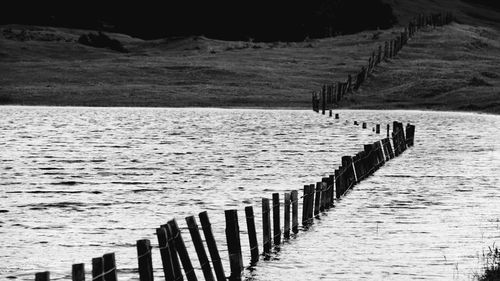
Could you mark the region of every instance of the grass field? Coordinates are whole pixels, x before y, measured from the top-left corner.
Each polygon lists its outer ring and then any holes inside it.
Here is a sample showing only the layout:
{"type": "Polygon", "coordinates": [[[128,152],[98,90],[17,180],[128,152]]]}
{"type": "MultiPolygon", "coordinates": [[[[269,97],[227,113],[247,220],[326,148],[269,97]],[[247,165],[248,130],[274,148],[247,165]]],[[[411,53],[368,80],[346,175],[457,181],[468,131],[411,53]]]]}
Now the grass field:
{"type": "MultiPolygon", "coordinates": [[[[8,25],[0,27],[0,103],[39,105],[126,106],[199,107],[263,107],[310,108],[311,91],[317,90],[325,83],[343,80],[365,65],[371,52],[385,41],[396,36],[401,28],[379,31],[368,31],[353,35],[291,43],[282,42],[266,43],[217,41],[200,36],[185,38],[172,38],[150,41],[145,41],[120,34],[108,34],[113,38],[119,39],[130,52],[124,53],[77,44],[78,36],[89,31],[33,26],[8,25]]],[[[348,98],[341,106],[353,108],[408,108],[500,112],[500,35],[496,25],[500,12],[485,7],[473,6],[454,0],[441,1],[437,4],[429,0],[412,1],[393,1],[394,9],[402,24],[419,11],[453,10],[461,22],[445,27],[425,30],[412,39],[398,57],[380,65],[358,92],[348,98]]]]}

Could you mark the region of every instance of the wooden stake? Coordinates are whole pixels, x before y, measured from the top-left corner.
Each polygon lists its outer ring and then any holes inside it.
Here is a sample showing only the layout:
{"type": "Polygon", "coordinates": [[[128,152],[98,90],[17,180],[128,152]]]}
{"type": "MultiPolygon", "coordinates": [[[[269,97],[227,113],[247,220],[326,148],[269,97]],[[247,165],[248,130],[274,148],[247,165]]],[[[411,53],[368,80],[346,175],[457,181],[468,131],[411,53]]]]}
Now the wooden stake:
{"type": "Polygon", "coordinates": [[[253,208],[252,206],[246,206],[245,209],[246,218],[249,241],[251,257],[251,263],[254,264],[259,261],[259,253],[257,237],[256,232],[255,222],[253,208]]]}
{"type": "Polygon", "coordinates": [[[290,211],[291,201],[291,197],[290,193],[285,193],[284,196],[284,239],[289,239],[290,237],[290,211]]]}
{"type": "Polygon", "coordinates": [[[239,226],[237,214],[237,210],[225,210],[226,228],[226,236],[230,265],[231,273],[229,277],[229,281],[240,281],[241,279],[243,268],[243,262],[241,249],[241,245],[239,233],[239,226]]]}
{"type": "MultiPolygon", "coordinates": [[[[173,258],[177,259],[177,255],[174,248],[173,250],[173,254],[171,254],[170,248],[168,244],[167,229],[168,228],[162,227],[156,229],[156,231],[159,247],[161,257],[165,280],[168,281],[175,281],[177,276],[183,277],[180,275],[175,275],[176,270],[174,270],[173,261],[172,263],[173,258]]],[[[180,274],[180,268],[178,268],[177,271],[180,274]]]]}
{"type": "Polygon", "coordinates": [[[187,251],[185,245],[184,241],[175,219],[174,219],[167,222],[167,225],[171,233],[174,240],[176,252],[178,253],[183,268],[185,273],[186,279],[189,281],[196,281],[197,279],[196,275],[187,251]]]}
{"type": "Polygon", "coordinates": [[[103,259],[102,257],[92,258],[92,280],[95,281],[105,281],[104,279],[103,272],[104,274],[103,259]]]}
{"type": "Polygon", "coordinates": [[[104,280],[107,281],[117,281],[117,274],[116,269],[115,254],[113,253],[108,253],[104,255],[103,256],[104,280]]]}
{"type": "Polygon", "coordinates": [[[215,280],[212,271],[202,240],[199,230],[198,226],[194,217],[195,216],[189,216],[185,218],[185,219],[194,245],[203,274],[206,281],[211,281],[215,280]]]}
{"type": "Polygon", "coordinates": [[[142,240],[137,240],[136,245],[138,257],[138,261],[140,281],[154,281],[153,272],[153,268],[151,254],[151,250],[152,248],[149,239],[144,239],[142,240]]]}
{"type": "Polygon", "coordinates": [[[270,253],[271,249],[271,225],[270,212],[270,208],[269,199],[265,198],[262,198],[262,202],[263,230],[263,242],[264,254],[266,254],[270,253]]]}
{"type": "Polygon", "coordinates": [[[73,264],[72,267],[72,281],[85,281],[85,275],[84,264],[82,263],[78,264],[73,264]]]}
{"type": "Polygon", "coordinates": [[[200,222],[204,233],[206,243],[209,251],[217,281],[226,281],[226,279],[223,267],[214,236],[212,231],[211,224],[209,220],[208,215],[206,211],[199,213],[200,222]]]}
{"type": "Polygon", "coordinates": [[[292,232],[295,234],[299,233],[298,232],[298,192],[295,190],[294,189],[291,193],[292,211],[292,232]]]}
{"type": "Polygon", "coordinates": [[[281,243],[281,237],[280,216],[280,206],[279,193],[274,193],[272,194],[273,200],[273,237],[274,245],[280,245],[281,243]]]}
{"type": "Polygon", "coordinates": [[[39,272],[35,274],[35,281],[50,281],[50,272],[46,271],[44,272],[39,272]]]}

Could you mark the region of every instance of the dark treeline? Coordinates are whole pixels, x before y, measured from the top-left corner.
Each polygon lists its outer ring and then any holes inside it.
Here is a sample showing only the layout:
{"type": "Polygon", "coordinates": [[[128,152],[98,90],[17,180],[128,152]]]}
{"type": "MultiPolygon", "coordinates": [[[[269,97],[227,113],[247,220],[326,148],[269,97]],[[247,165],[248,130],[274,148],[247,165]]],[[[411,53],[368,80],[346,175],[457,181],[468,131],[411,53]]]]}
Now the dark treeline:
{"type": "Polygon", "coordinates": [[[200,3],[193,1],[164,1],[160,4],[123,1],[117,6],[70,2],[72,4],[35,7],[31,5],[4,10],[0,20],[1,24],[14,23],[68,27],[120,32],[144,39],[150,39],[174,36],[202,35],[212,38],[231,40],[282,41],[300,41],[306,38],[316,38],[339,34],[347,34],[369,29],[383,29],[391,27],[396,21],[391,7],[380,0],[314,0],[297,3],[277,1],[204,1],[200,3]]]}

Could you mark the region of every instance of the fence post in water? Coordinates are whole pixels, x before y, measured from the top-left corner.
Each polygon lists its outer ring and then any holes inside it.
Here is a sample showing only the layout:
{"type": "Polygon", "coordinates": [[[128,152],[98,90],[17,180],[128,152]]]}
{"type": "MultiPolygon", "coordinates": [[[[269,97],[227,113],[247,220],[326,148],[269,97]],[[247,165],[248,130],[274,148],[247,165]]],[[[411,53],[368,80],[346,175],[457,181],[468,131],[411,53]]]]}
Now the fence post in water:
{"type": "Polygon", "coordinates": [[[294,190],[292,190],[290,195],[292,204],[292,232],[295,234],[299,233],[298,232],[298,191],[294,190]]]}
{"type": "Polygon", "coordinates": [[[335,115],[335,119],[339,119],[339,114],[337,112],[335,115]]]}
{"type": "Polygon", "coordinates": [[[212,230],[210,221],[209,220],[208,215],[206,211],[199,213],[200,224],[201,223],[205,238],[206,243],[209,251],[217,281],[226,281],[226,279],[223,268],[221,260],[216,243],[212,230]]]}
{"type": "Polygon", "coordinates": [[[175,219],[174,219],[167,222],[167,225],[171,234],[174,239],[175,247],[176,251],[178,254],[183,267],[186,278],[189,281],[196,281],[197,279],[194,269],[190,260],[189,255],[186,249],[185,244],[175,219]]]}
{"type": "Polygon", "coordinates": [[[104,270],[103,263],[103,259],[102,257],[92,258],[92,280],[95,281],[104,281],[104,275],[103,277],[104,270]]]}
{"type": "Polygon", "coordinates": [[[226,228],[226,233],[227,245],[229,256],[230,265],[231,273],[229,277],[229,281],[240,281],[243,269],[243,262],[241,248],[241,243],[239,233],[239,227],[237,214],[237,210],[225,210],[226,228]]]}
{"type": "Polygon", "coordinates": [[[309,206],[308,218],[308,222],[309,224],[312,223],[314,216],[314,212],[315,194],[315,184],[310,184],[309,187],[309,202],[308,206],[309,206]]]}
{"type": "MultiPolygon", "coordinates": [[[[175,252],[171,253],[171,249],[168,244],[167,228],[163,227],[159,227],[161,228],[156,228],[156,232],[158,241],[159,248],[161,257],[165,280],[168,281],[175,281],[179,275],[180,276],[180,267],[178,267],[176,271],[174,268],[173,261],[174,258],[177,259],[177,255],[175,252]],[[178,275],[175,275],[177,271],[178,275]]],[[[178,260],[177,263],[178,266],[178,260]]]]}
{"type": "Polygon", "coordinates": [[[323,86],[322,89],[321,93],[322,95],[322,115],[325,115],[326,107],[326,95],[325,86],[323,86]]]}
{"type": "Polygon", "coordinates": [[[259,253],[257,237],[256,232],[255,222],[253,208],[252,206],[246,206],[245,209],[246,218],[249,241],[251,257],[251,264],[255,264],[259,259],[259,253]]]}
{"type": "Polygon", "coordinates": [[[138,269],[139,273],[140,281],[154,281],[153,272],[153,268],[151,254],[151,245],[149,239],[144,239],[142,240],[137,240],[136,246],[137,250],[138,258],[138,264],[139,268],[138,269]]]}
{"type": "Polygon", "coordinates": [[[280,206],[279,193],[274,193],[272,194],[273,202],[273,237],[274,245],[280,245],[281,243],[281,236],[280,215],[280,206]]]}
{"type": "Polygon", "coordinates": [[[366,129],[367,128],[367,124],[368,123],[364,122],[362,124],[362,129],[366,129]]]}
{"type": "Polygon", "coordinates": [[[376,124],[376,134],[380,134],[380,124],[376,124]]]}
{"type": "Polygon", "coordinates": [[[117,279],[115,256],[115,254],[113,253],[108,253],[104,255],[103,256],[103,260],[104,280],[107,281],[116,281],[117,279]]]}
{"type": "Polygon", "coordinates": [[[319,215],[320,211],[320,204],[322,184],[321,182],[317,182],[316,185],[315,193],[314,210],[314,216],[315,216],[319,215]]]}
{"type": "Polygon", "coordinates": [[[262,218],[263,224],[263,246],[264,254],[266,254],[270,253],[271,247],[271,227],[270,210],[269,199],[265,198],[262,198],[262,212],[263,220],[262,218]]]}
{"type": "Polygon", "coordinates": [[[291,198],[291,194],[289,193],[285,193],[284,196],[284,239],[289,239],[290,237],[290,212],[291,198]]]}
{"type": "Polygon", "coordinates": [[[212,271],[202,240],[199,230],[198,226],[194,217],[195,216],[189,216],[185,218],[185,219],[194,245],[203,274],[206,281],[213,281],[214,277],[212,271]]]}
{"type": "Polygon", "coordinates": [[[337,168],[334,172],[335,184],[335,195],[336,199],[339,199],[341,196],[341,192],[339,187],[340,185],[340,172],[337,168]]]}
{"type": "Polygon", "coordinates": [[[46,272],[39,272],[35,274],[35,281],[50,281],[50,272],[48,271],[44,271],[46,272]]]}
{"type": "Polygon", "coordinates": [[[85,275],[84,264],[82,263],[78,264],[73,264],[72,267],[72,281],[84,281],[85,279],[85,275]]]}
{"type": "Polygon", "coordinates": [[[390,136],[390,124],[387,124],[387,138],[391,137],[390,136]]]}
{"type": "Polygon", "coordinates": [[[309,185],[305,185],[303,191],[303,196],[302,215],[302,225],[305,226],[307,225],[308,215],[308,197],[309,185]]]}

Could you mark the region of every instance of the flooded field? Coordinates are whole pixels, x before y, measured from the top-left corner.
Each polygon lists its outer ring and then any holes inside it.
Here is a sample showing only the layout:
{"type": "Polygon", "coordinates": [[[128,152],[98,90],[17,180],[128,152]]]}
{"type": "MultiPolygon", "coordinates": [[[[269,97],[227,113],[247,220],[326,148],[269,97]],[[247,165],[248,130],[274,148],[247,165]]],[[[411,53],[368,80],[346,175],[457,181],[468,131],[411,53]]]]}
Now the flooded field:
{"type": "MultiPolygon", "coordinates": [[[[262,195],[270,198],[272,193],[299,189],[332,173],[343,155],[352,155],[363,149],[363,145],[385,137],[385,124],[396,120],[417,125],[415,146],[362,182],[308,231],[287,242],[270,261],[262,261],[254,268],[245,272],[247,279],[255,280],[470,280],[474,272],[480,272],[480,254],[500,238],[500,117],[489,115],[411,111],[340,111],[340,121],[307,111],[280,110],[104,108],[0,107],[0,279],[32,280],[35,272],[50,270],[52,279],[68,280],[72,263],[85,262],[89,271],[91,258],[110,252],[116,252],[119,280],[138,280],[135,240],[148,238],[156,245],[155,228],[175,217],[181,227],[185,227],[184,217],[208,211],[226,270],[229,271],[224,232],[224,209],[239,210],[241,235],[245,263],[250,260],[244,219],[244,206],[253,205],[257,218],[257,229],[261,232],[260,203],[262,195]],[[368,122],[370,128],[379,122],[383,128],[381,136],[353,124],[354,120],[368,122]]],[[[163,274],[157,249],[153,249],[155,273],[161,281],[163,274]]],[[[199,267],[187,230],[183,229],[194,265],[199,267]]]]}

